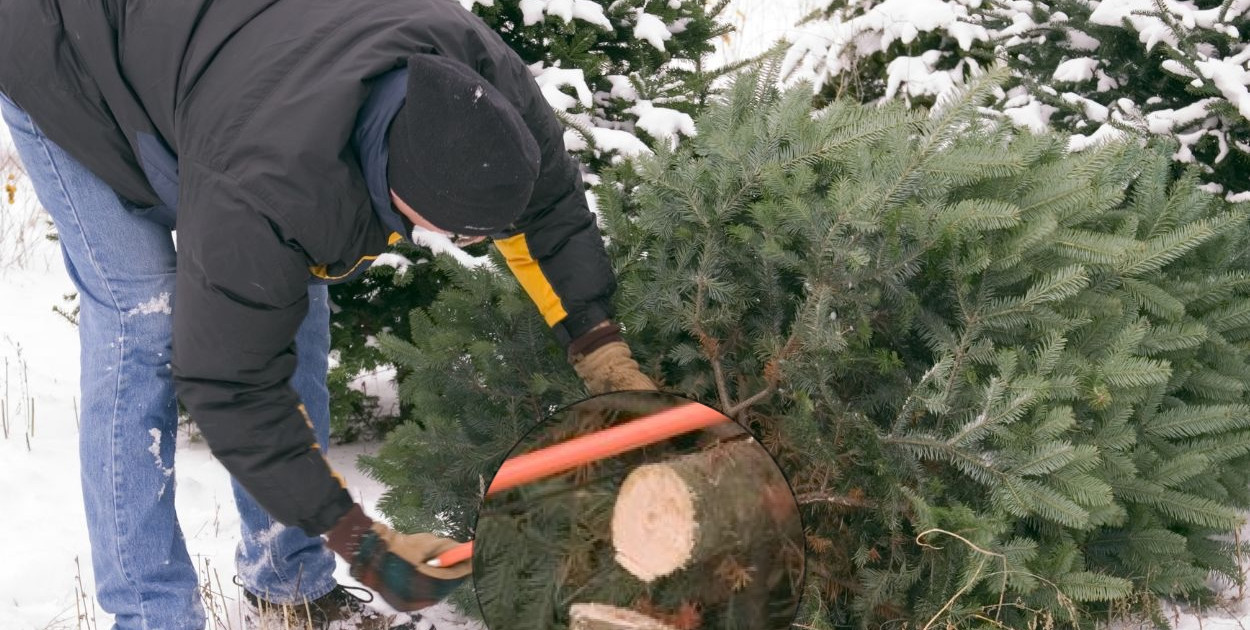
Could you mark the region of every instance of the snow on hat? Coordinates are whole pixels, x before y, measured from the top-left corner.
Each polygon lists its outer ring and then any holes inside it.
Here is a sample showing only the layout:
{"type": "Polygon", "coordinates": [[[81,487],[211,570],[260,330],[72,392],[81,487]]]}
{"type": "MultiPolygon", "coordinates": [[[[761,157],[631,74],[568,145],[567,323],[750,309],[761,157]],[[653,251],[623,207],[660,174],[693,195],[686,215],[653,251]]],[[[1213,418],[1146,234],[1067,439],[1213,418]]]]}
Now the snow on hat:
{"type": "Polygon", "coordinates": [[[519,113],[497,88],[465,64],[437,55],[417,54],[410,58],[406,100],[388,130],[388,183],[397,196],[432,224],[451,233],[469,235],[492,235],[513,224],[528,204],[540,169],[540,149],[519,113]]]}

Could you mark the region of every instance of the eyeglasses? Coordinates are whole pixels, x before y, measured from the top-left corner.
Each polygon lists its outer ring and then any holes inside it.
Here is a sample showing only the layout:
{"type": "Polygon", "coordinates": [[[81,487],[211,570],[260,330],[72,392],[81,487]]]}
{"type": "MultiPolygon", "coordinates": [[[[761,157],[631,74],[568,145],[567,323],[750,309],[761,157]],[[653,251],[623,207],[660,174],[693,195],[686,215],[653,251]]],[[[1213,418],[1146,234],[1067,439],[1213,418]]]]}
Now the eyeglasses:
{"type": "Polygon", "coordinates": [[[456,246],[462,248],[482,242],[488,237],[484,236],[472,236],[466,235],[450,234],[449,237],[456,246]]]}

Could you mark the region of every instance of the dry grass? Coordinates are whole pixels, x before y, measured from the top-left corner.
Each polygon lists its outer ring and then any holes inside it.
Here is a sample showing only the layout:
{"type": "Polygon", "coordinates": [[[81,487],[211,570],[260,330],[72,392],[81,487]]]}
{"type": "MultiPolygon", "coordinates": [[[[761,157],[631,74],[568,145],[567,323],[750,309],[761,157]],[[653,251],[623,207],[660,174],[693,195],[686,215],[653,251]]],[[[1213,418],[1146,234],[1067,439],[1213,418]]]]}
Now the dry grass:
{"type": "Polygon", "coordinates": [[[22,166],[11,147],[0,145],[0,276],[11,270],[19,270],[27,268],[37,255],[50,230],[49,222],[39,203],[22,166]]]}
{"type": "Polygon", "coordinates": [[[0,436],[4,439],[16,438],[19,430],[29,452],[31,448],[31,440],[34,436],[36,427],[35,400],[30,392],[29,367],[24,357],[21,344],[14,341],[6,335],[4,340],[15,349],[15,357],[4,356],[0,377],[0,436]]]}
{"type": "MultiPolygon", "coordinates": [[[[209,558],[201,556],[197,562],[200,595],[206,614],[205,630],[244,630],[242,623],[245,605],[242,588],[231,581],[223,581],[219,570],[213,566],[209,558]]],[[[81,565],[76,557],[75,562],[77,570],[74,580],[75,599],[73,607],[47,623],[41,630],[99,630],[110,627],[107,614],[101,611],[92,593],[88,591],[83,578],[81,565]]],[[[265,626],[264,630],[307,630],[303,627],[285,623],[280,627],[265,626]]]]}
{"type": "Polygon", "coordinates": [[[201,598],[207,615],[206,630],[234,630],[233,620],[243,619],[244,599],[241,587],[231,581],[226,583],[234,588],[229,594],[223,586],[219,571],[212,566],[209,558],[201,557],[199,566],[201,598]]]}

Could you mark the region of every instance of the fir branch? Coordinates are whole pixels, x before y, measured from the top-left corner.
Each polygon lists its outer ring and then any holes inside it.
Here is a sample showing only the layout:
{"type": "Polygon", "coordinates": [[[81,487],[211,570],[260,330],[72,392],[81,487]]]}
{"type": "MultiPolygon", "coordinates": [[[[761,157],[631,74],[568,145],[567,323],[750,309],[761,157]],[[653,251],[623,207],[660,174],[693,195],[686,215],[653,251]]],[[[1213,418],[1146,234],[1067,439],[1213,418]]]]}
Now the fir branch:
{"type": "Polygon", "coordinates": [[[1206,242],[1223,231],[1226,226],[1238,216],[1229,214],[1208,220],[1201,220],[1186,224],[1166,234],[1161,235],[1139,245],[1136,251],[1131,252],[1122,263],[1118,271],[1125,276],[1136,276],[1155,271],[1167,264],[1172,262],[1206,242]]]}
{"type": "Polygon", "coordinates": [[[728,387],[721,362],[720,343],[703,329],[702,316],[705,303],[706,283],[700,275],[696,280],[696,292],[693,305],[694,311],[692,318],[692,331],[695,335],[706,358],[710,362],[713,372],[718,397],[721,407],[728,415],[733,416],[728,412],[731,408],[728,387]]]}
{"type": "Polygon", "coordinates": [[[946,440],[946,444],[952,447],[965,447],[976,441],[985,431],[989,427],[995,423],[996,417],[991,417],[991,411],[1002,395],[1004,388],[1003,382],[997,377],[991,377],[985,389],[984,406],[971,422],[964,423],[956,433],[946,440]]]}
{"type": "Polygon", "coordinates": [[[796,502],[800,506],[820,503],[833,505],[841,507],[866,509],[879,507],[876,501],[844,495],[837,495],[830,492],[820,491],[814,491],[794,495],[796,502]]]}
{"type": "Polygon", "coordinates": [[[737,418],[745,411],[757,403],[763,400],[775,392],[777,388],[774,384],[770,384],[754,394],[731,407],[725,414],[732,418],[737,418]]]}
{"type": "Polygon", "coordinates": [[[901,446],[911,451],[919,458],[950,463],[978,483],[991,487],[1008,482],[1008,476],[993,465],[991,453],[977,453],[951,445],[945,441],[921,434],[910,434],[882,440],[887,444],[901,446]]]}
{"type": "Polygon", "coordinates": [[[908,422],[912,421],[913,417],[921,400],[920,395],[924,388],[932,378],[949,375],[954,361],[952,355],[943,355],[922,375],[920,379],[912,388],[908,396],[900,407],[891,426],[891,435],[896,435],[905,428],[908,422]]]}
{"type": "Polygon", "coordinates": [[[1075,460],[1078,454],[1073,445],[1067,442],[1052,442],[1033,446],[1029,455],[1028,459],[1013,467],[1010,472],[1022,476],[1039,476],[1048,474],[1063,468],[1075,460]]]}
{"type": "Polygon", "coordinates": [[[1236,431],[1250,426],[1250,406],[1243,404],[1229,405],[1185,405],[1156,414],[1144,427],[1146,434],[1174,439],[1189,438],[1207,435],[1236,431]]]}

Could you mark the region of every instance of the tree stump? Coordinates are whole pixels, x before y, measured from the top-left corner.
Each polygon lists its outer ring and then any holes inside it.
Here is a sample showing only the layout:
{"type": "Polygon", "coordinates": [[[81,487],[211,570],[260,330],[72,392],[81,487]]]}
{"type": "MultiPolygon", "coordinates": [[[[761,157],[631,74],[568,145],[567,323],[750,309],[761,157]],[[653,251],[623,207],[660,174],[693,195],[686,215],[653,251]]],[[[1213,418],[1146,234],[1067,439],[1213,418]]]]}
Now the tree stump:
{"type": "Polygon", "coordinates": [[[723,444],[701,452],[682,456],[668,462],[639,466],[627,476],[618,493],[611,522],[611,533],[618,564],[644,582],[650,582],[713,555],[746,551],[753,541],[776,531],[771,522],[777,510],[773,506],[779,488],[792,504],[792,496],[776,464],[755,440],[748,439],[723,444]]]}
{"type": "Polygon", "coordinates": [[[569,630],[678,630],[673,627],[653,618],[632,610],[603,604],[584,603],[572,605],[570,609],[570,623],[569,630]]]}

